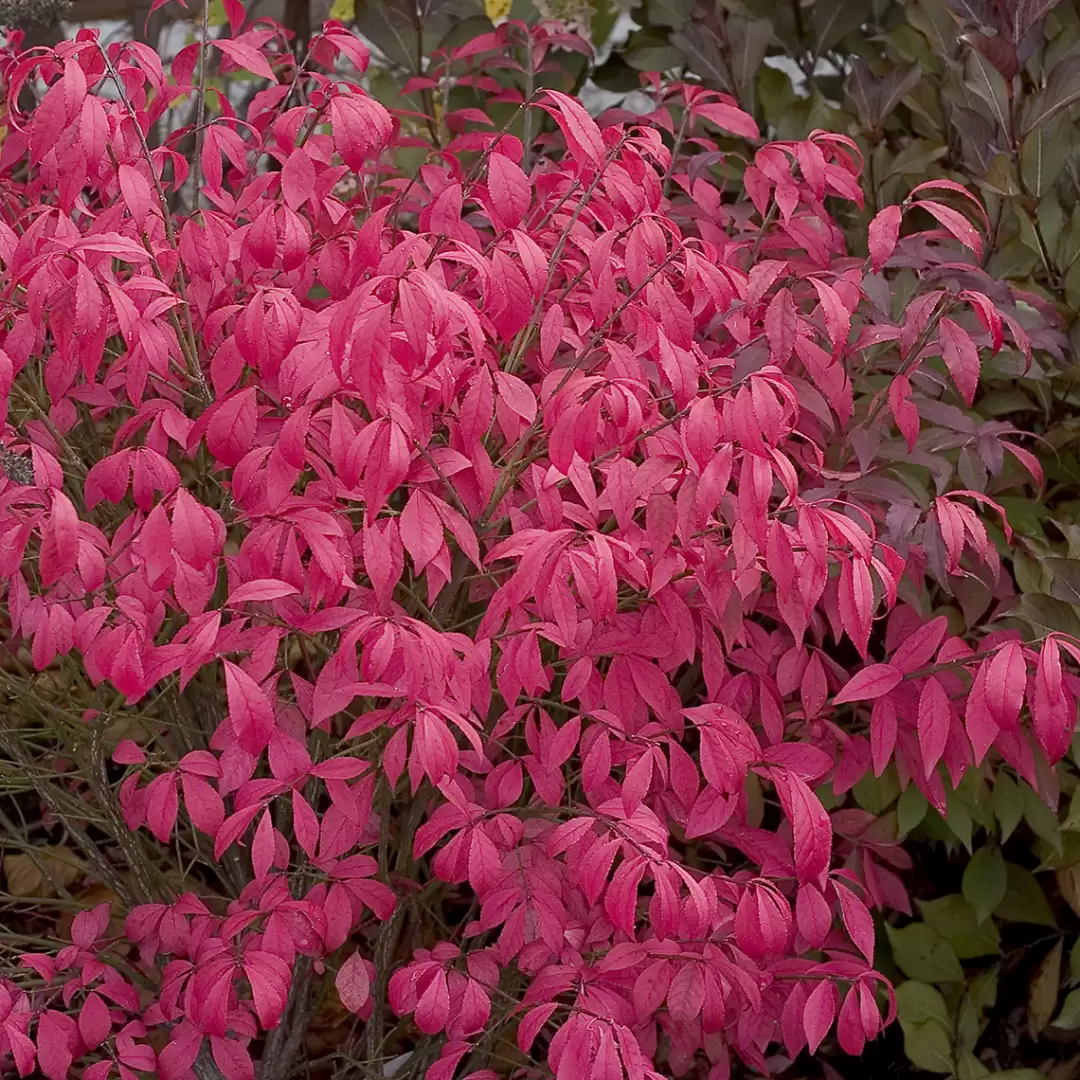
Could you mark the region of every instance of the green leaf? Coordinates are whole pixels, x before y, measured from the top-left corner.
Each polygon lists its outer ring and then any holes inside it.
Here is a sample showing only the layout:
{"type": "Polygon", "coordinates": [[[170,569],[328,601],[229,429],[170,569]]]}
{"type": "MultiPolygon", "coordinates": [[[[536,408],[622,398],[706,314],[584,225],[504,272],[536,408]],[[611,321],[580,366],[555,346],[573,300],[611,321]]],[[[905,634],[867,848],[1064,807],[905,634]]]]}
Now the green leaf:
{"type": "Polygon", "coordinates": [[[952,894],[930,901],[919,901],[918,905],[924,921],[951,945],[957,957],[961,959],[969,959],[998,953],[1000,945],[1000,934],[995,924],[991,921],[980,922],[973,907],[960,894],[952,894]]]}
{"type": "Polygon", "coordinates": [[[681,32],[670,35],[670,42],[682,52],[691,70],[702,78],[708,86],[734,93],[733,79],[730,70],[715,34],[700,24],[695,24],[691,33],[681,32]]]}
{"type": "Polygon", "coordinates": [[[1059,823],[1056,814],[1052,812],[1027,783],[1022,781],[1019,785],[1024,807],[1024,819],[1035,834],[1059,853],[1062,849],[1062,841],[1059,830],[1059,823]]]}
{"type": "Polygon", "coordinates": [[[953,948],[941,935],[925,923],[914,922],[898,930],[886,924],[886,931],[896,963],[906,976],[924,982],[939,982],[962,981],[963,972],[953,948]]]}
{"type": "Polygon", "coordinates": [[[683,54],[678,47],[670,45],[665,37],[655,32],[639,31],[632,34],[623,53],[626,64],[640,71],[662,72],[680,66],[683,60],[683,54]]]}
{"type": "Polygon", "coordinates": [[[895,987],[898,1020],[903,1024],[923,1022],[929,1020],[934,1020],[947,1030],[951,1024],[949,1012],[944,996],[936,987],[917,980],[906,980],[895,987]]]}
{"type": "Polygon", "coordinates": [[[898,832],[901,837],[905,836],[923,821],[926,815],[929,805],[925,797],[914,784],[909,784],[908,788],[902,793],[897,803],[898,832]]]}
{"type": "Polygon", "coordinates": [[[975,852],[964,871],[962,882],[963,896],[974,911],[978,923],[985,921],[1005,896],[1007,884],[1007,874],[1004,859],[999,849],[985,845],[975,852]]]}
{"type": "Polygon", "coordinates": [[[958,1058],[956,1073],[958,1080],[982,1080],[991,1075],[990,1071],[971,1051],[963,1051],[958,1058]]]}
{"type": "Polygon", "coordinates": [[[923,1022],[903,1025],[905,1055],[916,1067],[937,1073],[949,1074],[953,1072],[953,1058],[950,1034],[935,1021],[929,1020],[923,1022]]]}
{"type": "Polygon", "coordinates": [[[994,908],[994,915],[1006,921],[1017,922],[1056,927],[1056,921],[1041,887],[1032,873],[1012,863],[1006,863],[1007,879],[1006,893],[1001,902],[994,908]]]}
{"type": "Polygon", "coordinates": [[[674,29],[681,29],[689,19],[693,6],[692,0],[647,0],[644,26],[665,26],[674,29]]]}
{"type": "Polygon", "coordinates": [[[988,115],[1007,133],[1009,129],[1009,93],[1004,78],[990,63],[987,59],[974,49],[968,49],[966,55],[964,86],[979,98],[987,106],[988,115]]]}
{"type": "Polygon", "coordinates": [[[970,979],[968,983],[968,995],[973,1003],[980,1013],[984,1013],[995,1006],[997,999],[999,976],[999,969],[996,965],[970,979]]]}
{"type": "Polygon", "coordinates": [[[1023,815],[1023,799],[1017,785],[1007,773],[999,771],[995,779],[993,793],[993,809],[1001,828],[1001,841],[1006,841],[1019,823],[1023,815]]]}
{"type": "Polygon", "coordinates": [[[1064,831],[1080,831],[1080,787],[1073,794],[1070,802],[1069,811],[1059,827],[1064,831]]]}
{"type": "Polygon", "coordinates": [[[875,777],[872,772],[868,772],[854,785],[852,792],[856,802],[863,809],[877,816],[883,813],[892,803],[899,793],[899,783],[894,766],[890,765],[879,777],[875,777]]]}
{"type": "Polygon", "coordinates": [[[753,112],[755,107],[754,91],[757,74],[762,68],[765,55],[773,36],[772,24],[768,20],[748,18],[736,12],[731,12],[727,18],[728,49],[731,73],[736,85],[740,102],[747,111],[753,112]]]}
{"type": "Polygon", "coordinates": [[[814,37],[814,51],[816,56],[820,56],[848,34],[860,28],[871,13],[871,4],[863,0],[817,0],[813,5],[814,37]]]}
{"type": "Polygon", "coordinates": [[[1028,190],[1039,200],[1051,190],[1064,167],[1072,148],[1072,127],[1067,116],[1059,115],[1056,119],[1036,129],[1024,139],[1021,152],[1021,173],[1028,190]]]}
{"type": "Polygon", "coordinates": [[[949,791],[947,795],[947,811],[945,817],[946,824],[955,836],[961,841],[968,852],[972,852],[972,814],[963,796],[958,791],[949,791]]]}
{"type": "Polygon", "coordinates": [[[1080,99],[1080,55],[1065,55],[1049,73],[1045,88],[1026,101],[1021,116],[1021,133],[1025,138],[1037,128],[1048,123],[1055,117],[1080,99]]]}

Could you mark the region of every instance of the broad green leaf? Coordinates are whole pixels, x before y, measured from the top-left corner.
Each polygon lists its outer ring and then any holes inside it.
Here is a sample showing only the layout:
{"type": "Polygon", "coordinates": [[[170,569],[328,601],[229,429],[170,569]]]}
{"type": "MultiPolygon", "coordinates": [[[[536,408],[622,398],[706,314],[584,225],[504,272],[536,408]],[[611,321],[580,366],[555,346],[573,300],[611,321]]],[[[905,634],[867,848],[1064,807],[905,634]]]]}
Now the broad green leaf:
{"type": "Polygon", "coordinates": [[[731,92],[735,90],[730,69],[715,35],[696,24],[691,32],[681,32],[670,35],[670,43],[682,52],[691,70],[702,78],[709,86],[731,92]]]}
{"type": "Polygon", "coordinates": [[[1069,1030],[1080,1028],[1080,989],[1072,991],[1067,995],[1059,1013],[1052,1021],[1053,1026],[1069,1030]]]}
{"type": "Polygon", "coordinates": [[[1044,636],[1049,633],[1066,633],[1075,637],[1080,636],[1080,614],[1075,606],[1050,596],[1023,595],[1008,613],[1028,623],[1038,636],[1044,636]]]}
{"type": "Polygon", "coordinates": [[[646,16],[644,22],[645,26],[663,26],[681,30],[689,19],[693,8],[692,0],[647,0],[645,7],[646,16]]]}
{"type": "Polygon", "coordinates": [[[965,58],[965,74],[964,85],[984,103],[990,117],[1007,133],[1010,127],[1009,116],[1009,94],[1004,78],[990,63],[987,59],[974,49],[968,49],[965,58]]]}
{"type": "Polygon", "coordinates": [[[1061,823],[1060,828],[1064,831],[1080,831],[1080,787],[1073,793],[1070,803],[1069,810],[1065,818],[1061,823]]]}
{"type": "Polygon", "coordinates": [[[1023,799],[1018,787],[1011,777],[1005,771],[999,771],[995,778],[993,792],[993,804],[995,815],[1000,825],[1002,842],[1006,841],[1019,823],[1023,815],[1023,799]]]}
{"type": "Polygon", "coordinates": [[[1025,139],[1036,129],[1045,125],[1080,99],[1080,54],[1064,56],[1049,73],[1045,87],[1026,101],[1021,114],[1020,130],[1025,139]]]}
{"type": "Polygon", "coordinates": [[[1046,569],[1052,574],[1050,591],[1051,595],[1074,606],[1080,604],[1080,560],[1055,558],[1045,558],[1046,569]]]}
{"type": "Polygon", "coordinates": [[[818,57],[827,51],[849,33],[859,29],[870,14],[872,6],[867,0],[817,0],[813,5],[813,22],[814,52],[818,57]]]}
{"type": "Polygon", "coordinates": [[[1056,870],[1056,877],[1059,893],[1076,914],[1080,914],[1080,865],[1075,864],[1056,870]]]}
{"type": "Polygon", "coordinates": [[[965,993],[957,1010],[956,1029],[956,1044],[959,1051],[969,1051],[974,1049],[983,1030],[982,1019],[976,1007],[969,996],[965,993]]]}
{"type": "Polygon", "coordinates": [[[992,1074],[988,1068],[970,1051],[965,1050],[958,1056],[956,1073],[958,1080],[982,1080],[992,1074]]]}
{"type": "Polygon", "coordinates": [[[768,20],[747,18],[736,12],[731,12],[727,20],[728,52],[730,60],[730,68],[742,106],[752,113],[755,107],[755,82],[759,70],[763,70],[763,61],[769,45],[773,38],[772,24],[768,20]]]}
{"type": "Polygon", "coordinates": [[[1041,561],[1030,557],[1020,552],[1015,552],[1012,561],[1014,574],[1018,585],[1023,593],[1042,593],[1049,589],[1052,578],[1044,569],[1041,561]]]}
{"type": "Polygon", "coordinates": [[[985,921],[1005,896],[1007,884],[1007,876],[1004,858],[998,848],[985,845],[977,850],[969,861],[963,874],[962,885],[963,896],[974,911],[978,923],[985,921]]]}
{"type": "Polygon", "coordinates": [[[926,982],[939,982],[962,981],[963,971],[952,947],[941,935],[925,923],[914,922],[898,930],[886,924],[886,932],[892,948],[894,958],[901,971],[910,978],[926,982]]]}
{"type": "Polygon", "coordinates": [[[1055,1011],[1060,983],[1063,943],[1060,937],[1040,963],[1029,985],[1028,1006],[1028,1025],[1032,1036],[1036,1037],[1050,1023],[1055,1011]]]}
{"type": "Polygon", "coordinates": [[[949,791],[947,795],[947,811],[945,817],[945,821],[952,833],[961,841],[968,852],[972,852],[972,834],[973,828],[971,811],[962,795],[955,791],[949,791]]]}
{"type": "Polygon", "coordinates": [[[997,1001],[999,977],[999,969],[997,965],[970,979],[968,983],[968,995],[979,1011],[983,1013],[993,1008],[997,1001]]]}
{"type": "Polygon", "coordinates": [[[905,836],[923,821],[926,815],[929,805],[925,797],[914,784],[909,784],[908,788],[902,793],[897,803],[897,816],[899,833],[901,837],[905,836]]]}
{"type": "Polygon", "coordinates": [[[1072,127],[1067,116],[1059,115],[1056,119],[1037,128],[1024,139],[1021,154],[1021,172],[1026,188],[1037,199],[1042,199],[1052,188],[1061,173],[1072,150],[1072,127]]]}
{"type": "Polygon", "coordinates": [[[657,32],[639,31],[633,34],[623,52],[623,57],[628,65],[640,71],[665,71],[679,66],[683,59],[682,51],[668,42],[667,38],[657,32]]]}
{"type": "Polygon", "coordinates": [[[895,987],[898,1018],[902,1024],[922,1022],[928,1020],[934,1020],[947,1029],[951,1023],[949,1012],[945,998],[937,988],[927,983],[916,980],[906,980],[895,987]]]}
{"type": "Polygon", "coordinates": [[[929,901],[919,901],[918,905],[924,921],[951,945],[957,957],[961,959],[970,959],[999,952],[1000,935],[995,924],[991,921],[980,922],[973,907],[960,894],[953,894],[929,901]]]}
{"type": "Polygon", "coordinates": [[[1007,886],[1005,895],[1000,903],[994,908],[994,915],[1006,921],[1017,922],[1056,927],[1056,921],[1042,889],[1034,875],[1013,863],[1006,863],[1007,877],[1007,886]]]}
{"type": "Polygon", "coordinates": [[[857,782],[852,790],[855,800],[860,807],[875,815],[881,815],[899,795],[899,784],[894,766],[890,765],[879,777],[875,777],[872,772],[868,772],[857,782]]]}
{"type": "Polygon", "coordinates": [[[906,1024],[902,1025],[904,1036],[904,1048],[906,1056],[917,1067],[931,1072],[947,1074],[954,1072],[954,1064],[950,1034],[935,1021],[929,1020],[920,1023],[906,1024]]]}
{"type": "Polygon", "coordinates": [[[1024,819],[1035,834],[1047,843],[1056,851],[1060,852],[1062,847],[1058,818],[1046,805],[1026,782],[1021,781],[1019,786],[1024,806],[1024,819]]]}

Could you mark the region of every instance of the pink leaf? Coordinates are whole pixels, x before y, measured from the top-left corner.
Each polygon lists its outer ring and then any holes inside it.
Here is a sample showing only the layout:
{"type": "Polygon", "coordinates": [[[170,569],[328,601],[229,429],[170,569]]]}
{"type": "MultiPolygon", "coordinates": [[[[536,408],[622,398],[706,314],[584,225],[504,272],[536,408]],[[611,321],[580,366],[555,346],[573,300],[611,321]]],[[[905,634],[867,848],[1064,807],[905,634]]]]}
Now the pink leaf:
{"type": "Polygon", "coordinates": [[[211,44],[217,48],[237,66],[273,81],[277,81],[267,59],[258,49],[251,45],[241,41],[217,38],[211,40],[211,44]]]}
{"type": "Polygon", "coordinates": [[[919,700],[917,724],[920,750],[923,759],[924,775],[929,778],[944,753],[952,717],[948,695],[941,683],[935,676],[930,676],[924,681],[919,700]]]}
{"type": "Polygon", "coordinates": [[[882,209],[869,224],[868,242],[872,266],[875,273],[880,271],[894,251],[898,240],[902,216],[902,208],[897,205],[891,205],[882,209]]]}
{"type": "Polygon", "coordinates": [[[721,102],[715,102],[696,105],[692,108],[692,113],[709,121],[724,130],[747,139],[756,140],[761,136],[758,127],[752,116],[734,105],[721,102]]]}
{"type": "Polygon", "coordinates": [[[335,986],[342,1003],[350,1012],[359,1013],[370,998],[370,977],[367,965],[358,953],[354,953],[348,957],[339,970],[335,978],[335,986]]]}
{"type": "Polygon", "coordinates": [[[877,699],[888,693],[903,681],[903,672],[890,663],[871,665],[863,669],[850,679],[841,691],[833,700],[834,704],[877,699]]]}
{"type": "Polygon", "coordinates": [[[229,594],[226,602],[227,606],[238,606],[243,603],[261,601],[270,601],[289,596],[297,595],[299,591],[294,585],[275,579],[258,579],[241,584],[229,594]]]}
{"type": "Polygon", "coordinates": [[[803,1016],[803,1024],[808,1042],[808,1047],[811,1054],[815,1053],[827,1034],[834,1020],[838,1003],[838,995],[836,984],[830,979],[824,977],[810,994],[806,1004],[803,1016]]]}
{"type": "Polygon", "coordinates": [[[238,741],[243,749],[254,755],[261,753],[269,743],[275,725],[273,709],[265,694],[256,682],[240,668],[225,659],[226,689],[230,719],[238,741]]]}
{"type": "Polygon", "coordinates": [[[554,116],[564,136],[571,156],[579,163],[588,162],[595,166],[601,165],[605,155],[603,138],[599,128],[580,103],[564,93],[549,89],[545,89],[541,92],[554,102],[554,108],[541,105],[554,116]]]}
{"type": "Polygon", "coordinates": [[[957,388],[966,404],[970,406],[973,402],[978,383],[980,368],[978,352],[974,343],[966,331],[948,317],[942,317],[939,324],[939,340],[941,345],[943,358],[957,388]]]}

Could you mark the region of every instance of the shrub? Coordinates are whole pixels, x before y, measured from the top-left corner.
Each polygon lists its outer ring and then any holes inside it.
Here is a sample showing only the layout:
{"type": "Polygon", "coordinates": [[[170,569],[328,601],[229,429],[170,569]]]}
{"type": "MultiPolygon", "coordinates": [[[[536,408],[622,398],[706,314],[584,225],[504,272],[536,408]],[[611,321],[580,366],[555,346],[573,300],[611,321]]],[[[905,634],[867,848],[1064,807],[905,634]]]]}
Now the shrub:
{"type": "Polygon", "coordinates": [[[862,203],[860,151],[844,134],[760,145],[754,120],[720,92],[653,81],[654,113],[595,122],[575,99],[552,89],[524,96],[493,78],[509,35],[534,33],[534,62],[559,38],[511,23],[449,55],[441,72],[532,116],[528,143],[459,111],[443,147],[360,89],[367,50],[338,24],[328,23],[298,67],[274,26],[247,28],[232,3],[233,37],[212,42],[221,64],[261,79],[242,111],[210,81],[207,48],[184,49],[170,67],[139,43],[101,44],[93,33],[5,61],[6,101],[41,93],[30,114],[11,111],[0,163],[4,318],[0,367],[4,436],[0,555],[9,621],[1,748],[17,767],[3,823],[68,909],[68,946],[42,951],[32,911],[21,962],[0,991],[0,1037],[19,1074],[252,1078],[275,1080],[325,1065],[431,1078],[547,1073],[563,1078],[727,1077],[733,1058],[763,1072],[776,1045],[792,1057],[830,1036],[854,1055],[893,1018],[892,991],[875,969],[874,911],[910,913],[896,819],[844,804],[855,784],[886,772],[943,814],[968,780],[1036,791],[1053,807],[1073,734],[1080,643],[1061,631],[1027,636],[1009,616],[1018,597],[1000,561],[1013,536],[997,496],[1042,482],[1024,433],[971,412],[985,370],[1031,370],[1061,346],[1052,311],[982,270],[988,224],[982,206],[956,182],[932,180],[873,216],[864,252],[849,252],[837,220],[862,203]],[[36,828],[81,868],[70,878],[29,839],[36,828]],[[759,145],[747,162],[719,148],[728,133],[759,145]],[[175,110],[192,121],[153,144],[175,110]],[[741,174],[734,196],[718,180],[719,165],[741,174]]]}

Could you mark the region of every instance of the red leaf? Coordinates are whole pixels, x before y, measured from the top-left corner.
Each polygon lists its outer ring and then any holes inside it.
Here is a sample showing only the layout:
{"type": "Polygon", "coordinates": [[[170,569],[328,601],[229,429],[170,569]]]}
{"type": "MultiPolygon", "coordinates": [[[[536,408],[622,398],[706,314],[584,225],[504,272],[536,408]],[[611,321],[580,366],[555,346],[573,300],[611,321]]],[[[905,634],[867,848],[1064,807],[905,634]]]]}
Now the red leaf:
{"type": "Polygon", "coordinates": [[[69,1072],[79,1038],[76,1022],[66,1014],[48,1009],[41,1014],[37,1029],[37,1054],[39,1070],[50,1080],[68,1080],[69,1072]]]}
{"type": "Polygon", "coordinates": [[[580,103],[567,95],[551,89],[545,89],[541,92],[555,103],[554,107],[540,106],[553,115],[565,138],[570,155],[578,163],[588,162],[599,167],[603,162],[605,155],[603,138],[599,128],[580,103]]]}
{"type": "Polygon", "coordinates": [[[47,586],[56,583],[60,578],[74,569],[78,559],[78,537],[79,525],[77,513],[69,498],[62,491],[53,491],[50,517],[43,530],[38,568],[42,583],[47,586]]]}
{"type": "Polygon", "coordinates": [[[750,140],[757,140],[760,136],[758,126],[751,115],[734,105],[721,102],[712,102],[693,106],[691,111],[693,115],[704,118],[724,130],[750,140]]]}
{"type": "Polygon", "coordinates": [[[386,145],[392,135],[393,125],[389,114],[382,105],[365,95],[359,93],[347,95],[339,94],[332,99],[330,105],[330,117],[334,145],[342,160],[351,170],[358,171],[386,145]]]}
{"type": "Polygon", "coordinates": [[[872,917],[865,903],[857,896],[853,890],[834,878],[832,884],[840,904],[842,919],[852,941],[863,955],[868,965],[873,963],[875,934],[872,917]]]}
{"type": "Polygon", "coordinates": [[[932,200],[919,200],[916,205],[932,214],[949,232],[965,246],[972,250],[976,257],[982,259],[982,238],[966,218],[960,213],[945,205],[932,200]]]}
{"type": "Polygon", "coordinates": [[[971,406],[977,389],[980,370],[980,363],[977,348],[968,333],[948,317],[942,317],[939,324],[939,337],[943,358],[957,388],[967,405],[971,406]]]}
{"type": "Polygon", "coordinates": [[[827,1034],[834,1020],[838,1003],[838,993],[835,982],[825,977],[810,994],[806,1004],[803,1016],[803,1024],[808,1042],[808,1048],[811,1054],[815,1053],[827,1034]]]}
{"type": "Polygon", "coordinates": [[[432,495],[418,489],[413,492],[399,518],[399,529],[402,543],[411,556],[416,574],[422,574],[426,567],[445,545],[443,526],[432,495]]]}
{"type": "Polygon", "coordinates": [[[342,1003],[351,1013],[359,1013],[370,998],[371,983],[367,965],[358,953],[353,953],[345,961],[335,977],[335,986],[342,1003]]]}
{"type": "Polygon", "coordinates": [[[985,665],[986,671],[985,693],[987,706],[997,725],[1005,730],[1015,727],[1023,703],[1027,680],[1027,669],[1021,645],[1016,640],[1004,644],[985,665]]]}
{"type": "Polygon", "coordinates": [[[870,223],[868,233],[868,243],[873,271],[879,272],[891,256],[898,241],[903,209],[897,205],[891,205],[882,209],[870,223]]]}
{"type": "Polygon", "coordinates": [[[240,585],[230,593],[226,601],[227,606],[237,606],[247,602],[270,601],[298,594],[299,590],[294,585],[275,579],[257,579],[240,585]]]}
{"type": "Polygon", "coordinates": [[[215,38],[211,40],[211,44],[217,48],[231,61],[238,67],[276,82],[274,73],[266,57],[255,47],[247,43],[235,40],[215,38]]]}
{"type": "Polygon", "coordinates": [[[782,365],[788,361],[794,349],[797,327],[797,312],[790,290],[785,287],[778,291],[770,302],[765,314],[764,325],[769,346],[771,363],[782,365]]]}
{"type": "Polygon", "coordinates": [[[206,431],[206,443],[211,453],[224,464],[233,467],[238,466],[252,446],[257,423],[256,392],[253,386],[238,392],[216,407],[206,431]]]}
{"type": "Polygon", "coordinates": [[[281,190],[287,206],[293,210],[299,209],[305,201],[314,196],[316,174],[311,158],[303,149],[298,147],[292,151],[281,170],[281,190]]]}
{"type": "Polygon", "coordinates": [[[920,750],[923,759],[924,775],[929,778],[943,754],[948,738],[952,715],[948,696],[940,681],[934,676],[930,676],[924,681],[919,700],[917,725],[920,750]]]}
{"type": "Polygon", "coordinates": [[[888,693],[903,681],[903,672],[891,663],[882,663],[868,666],[855,674],[833,700],[834,705],[849,702],[876,699],[888,693]]]}
{"type": "Polygon", "coordinates": [[[518,165],[502,154],[494,153],[488,158],[488,190],[490,194],[493,208],[499,219],[502,228],[513,228],[520,224],[531,202],[532,192],[528,177],[518,165]]]}
{"type": "Polygon", "coordinates": [[[225,659],[226,688],[230,719],[239,744],[247,753],[259,755],[268,745],[275,726],[273,708],[259,685],[243,670],[225,659]]]}

